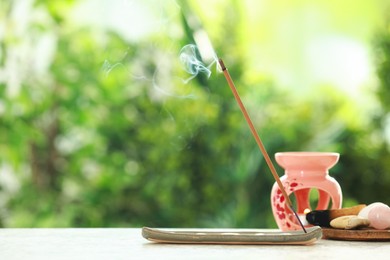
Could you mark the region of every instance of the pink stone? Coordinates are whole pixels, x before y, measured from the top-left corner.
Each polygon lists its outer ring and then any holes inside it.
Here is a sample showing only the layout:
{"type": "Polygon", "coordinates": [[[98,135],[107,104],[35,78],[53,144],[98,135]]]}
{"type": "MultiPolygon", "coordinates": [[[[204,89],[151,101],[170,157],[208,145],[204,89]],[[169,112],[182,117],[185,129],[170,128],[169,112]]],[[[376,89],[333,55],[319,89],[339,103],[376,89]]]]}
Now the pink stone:
{"type": "Polygon", "coordinates": [[[370,224],[373,228],[381,230],[385,229],[390,228],[390,207],[384,204],[377,204],[372,207],[368,214],[368,219],[370,222],[370,224]]]}
{"type": "Polygon", "coordinates": [[[373,203],[372,203],[368,205],[359,212],[358,216],[363,218],[368,219],[368,214],[371,210],[374,207],[378,205],[382,205],[387,206],[387,205],[381,202],[375,202],[373,203]]]}

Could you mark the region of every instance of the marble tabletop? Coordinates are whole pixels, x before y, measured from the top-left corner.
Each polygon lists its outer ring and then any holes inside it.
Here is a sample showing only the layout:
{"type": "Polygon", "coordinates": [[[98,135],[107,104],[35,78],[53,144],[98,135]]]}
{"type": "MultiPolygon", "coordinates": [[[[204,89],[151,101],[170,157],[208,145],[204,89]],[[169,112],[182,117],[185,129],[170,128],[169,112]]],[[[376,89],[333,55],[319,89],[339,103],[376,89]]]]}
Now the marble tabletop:
{"type": "Polygon", "coordinates": [[[158,244],[150,242],[142,237],[140,228],[34,228],[30,229],[23,228],[19,229],[0,229],[0,259],[85,259],[166,259],[314,259],[390,259],[390,242],[360,242],[329,240],[322,239],[311,245],[306,246],[288,245],[283,246],[277,245],[191,245],[169,244],[158,244]]]}

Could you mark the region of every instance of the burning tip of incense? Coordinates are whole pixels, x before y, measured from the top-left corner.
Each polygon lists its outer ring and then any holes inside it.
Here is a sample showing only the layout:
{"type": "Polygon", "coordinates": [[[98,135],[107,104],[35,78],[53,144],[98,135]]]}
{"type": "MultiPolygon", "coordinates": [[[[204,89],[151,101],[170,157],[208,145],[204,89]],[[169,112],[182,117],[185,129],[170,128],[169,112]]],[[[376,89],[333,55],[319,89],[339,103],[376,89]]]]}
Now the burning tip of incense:
{"type": "Polygon", "coordinates": [[[225,71],[226,69],[226,68],[222,59],[219,59],[219,63],[222,71],[225,71]]]}

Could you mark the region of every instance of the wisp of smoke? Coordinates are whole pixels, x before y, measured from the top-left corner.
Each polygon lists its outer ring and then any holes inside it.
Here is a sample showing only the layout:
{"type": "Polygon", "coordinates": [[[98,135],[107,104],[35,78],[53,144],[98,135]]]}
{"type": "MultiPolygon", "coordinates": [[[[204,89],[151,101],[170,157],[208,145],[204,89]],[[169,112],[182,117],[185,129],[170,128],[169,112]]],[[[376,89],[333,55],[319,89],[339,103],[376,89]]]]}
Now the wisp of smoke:
{"type": "Polygon", "coordinates": [[[111,71],[115,68],[119,66],[125,66],[122,63],[118,62],[114,64],[112,64],[107,60],[105,60],[103,64],[101,69],[103,70],[101,71],[104,71],[106,76],[108,76],[109,73],[111,73],[111,71]]]}
{"type": "Polygon", "coordinates": [[[205,73],[207,77],[210,77],[211,73],[210,67],[216,62],[214,61],[210,64],[207,66],[200,60],[198,52],[196,45],[192,44],[188,44],[183,47],[180,52],[180,60],[184,66],[184,68],[188,73],[192,75],[191,77],[185,80],[184,79],[184,83],[187,83],[195,77],[200,73],[205,73]]]}

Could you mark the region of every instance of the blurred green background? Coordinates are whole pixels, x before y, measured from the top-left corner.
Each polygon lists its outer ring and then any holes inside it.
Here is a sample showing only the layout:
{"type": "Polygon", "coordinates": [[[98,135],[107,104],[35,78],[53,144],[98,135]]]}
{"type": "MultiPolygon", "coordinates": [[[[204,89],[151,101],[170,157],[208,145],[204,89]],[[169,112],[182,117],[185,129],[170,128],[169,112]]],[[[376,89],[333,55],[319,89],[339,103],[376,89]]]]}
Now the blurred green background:
{"type": "MultiPolygon", "coordinates": [[[[270,191],[274,181],[222,75],[207,55],[207,34],[218,56],[223,58],[271,157],[279,151],[332,151],[341,153],[340,161],[329,173],[340,182],[344,197],[343,206],[380,201],[390,205],[390,29],[388,0],[329,1],[247,0],[173,1],[134,0],[96,1],[2,0],[0,7],[0,227],[139,227],[144,225],[170,227],[276,227],[270,207],[270,191]],[[191,80],[179,59],[181,47],[197,43],[199,48],[198,58],[211,65],[211,76],[201,73],[191,80]]],[[[278,167],[279,176],[284,172],[278,167]]]]}

